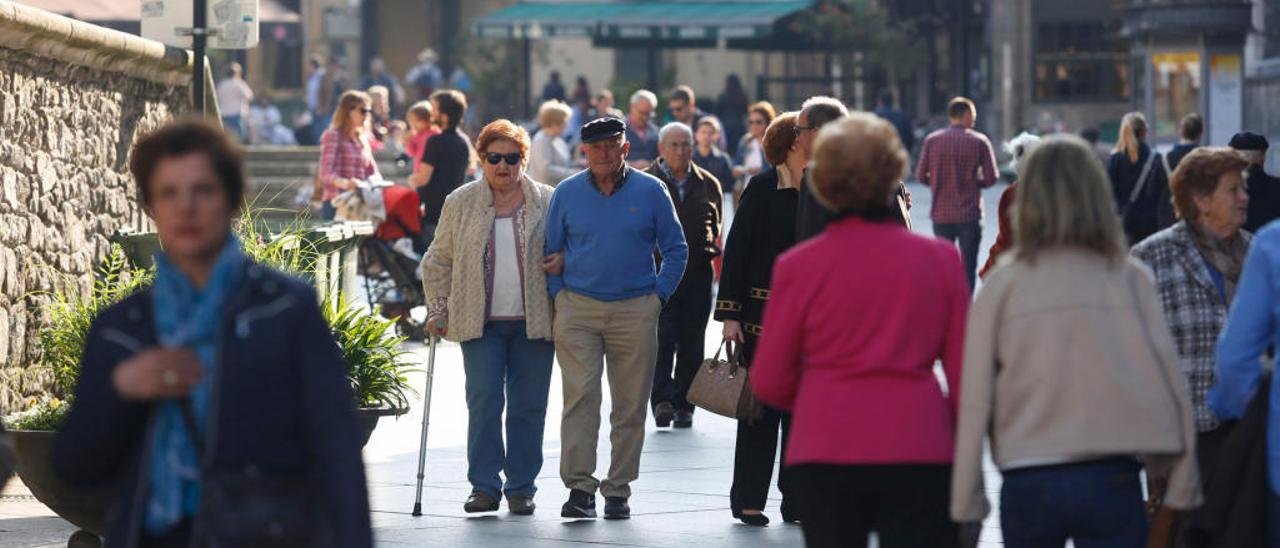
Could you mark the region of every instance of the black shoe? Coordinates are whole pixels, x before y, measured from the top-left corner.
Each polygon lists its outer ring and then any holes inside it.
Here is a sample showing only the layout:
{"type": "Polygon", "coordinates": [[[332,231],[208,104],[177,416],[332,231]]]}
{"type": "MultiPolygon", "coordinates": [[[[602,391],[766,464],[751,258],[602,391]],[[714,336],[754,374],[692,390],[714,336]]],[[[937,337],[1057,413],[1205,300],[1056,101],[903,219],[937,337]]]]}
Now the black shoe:
{"type": "Polygon", "coordinates": [[[746,525],[760,527],[767,526],[770,522],[769,518],[764,513],[752,514],[744,514],[739,511],[735,510],[733,512],[733,517],[739,520],[746,525]]]}
{"type": "Polygon", "coordinates": [[[595,495],[578,489],[572,489],[568,499],[562,507],[561,516],[565,518],[573,518],[580,519],[597,517],[596,509],[595,495]]]}
{"type": "Polygon", "coordinates": [[[674,428],[685,429],[692,427],[693,417],[693,413],[690,411],[681,410],[676,412],[675,415],[673,425],[674,428]]]}
{"type": "Polygon", "coordinates": [[[606,497],[605,511],[604,519],[610,520],[630,519],[630,509],[627,498],[623,497],[606,497]]]}
{"type": "Polygon", "coordinates": [[[675,414],[675,410],[673,406],[670,402],[663,401],[655,405],[654,410],[654,417],[656,426],[661,428],[670,426],[675,414]]]}
{"type": "Polygon", "coordinates": [[[524,516],[532,515],[537,507],[532,496],[507,496],[508,509],[512,514],[524,516]]]}
{"type": "Polygon", "coordinates": [[[797,524],[801,522],[799,514],[790,505],[785,502],[780,505],[780,510],[784,523],[797,524]]]}
{"type": "Polygon", "coordinates": [[[499,510],[499,499],[479,490],[473,490],[464,505],[464,511],[468,513],[492,512],[499,510]]]}

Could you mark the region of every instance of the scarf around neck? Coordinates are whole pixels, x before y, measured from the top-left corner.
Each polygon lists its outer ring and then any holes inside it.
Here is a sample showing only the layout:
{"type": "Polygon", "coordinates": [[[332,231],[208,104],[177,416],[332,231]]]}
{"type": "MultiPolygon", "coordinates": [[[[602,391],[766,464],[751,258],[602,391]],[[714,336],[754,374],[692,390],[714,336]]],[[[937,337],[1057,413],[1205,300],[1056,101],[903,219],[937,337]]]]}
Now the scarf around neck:
{"type": "MultiPolygon", "coordinates": [[[[236,238],[230,235],[214,266],[204,288],[198,288],[161,253],[156,256],[156,276],[150,295],[156,332],[160,345],[166,348],[188,347],[194,351],[203,367],[201,380],[190,395],[196,426],[203,431],[217,361],[218,343],[227,305],[241,284],[248,260],[236,238]]],[[[155,405],[153,442],[150,448],[149,469],[150,488],[145,517],[146,530],[152,534],[162,534],[198,512],[200,492],[200,457],[183,412],[183,398],[161,400],[155,405]]]]}
{"type": "Polygon", "coordinates": [[[1247,253],[1247,246],[1239,231],[1232,237],[1225,239],[1216,237],[1198,223],[1194,222],[1187,222],[1197,249],[1205,260],[1222,274],[1224,281],[1226,302],[1231,304],[1241,274],[1244,260],[1247,253]]]}

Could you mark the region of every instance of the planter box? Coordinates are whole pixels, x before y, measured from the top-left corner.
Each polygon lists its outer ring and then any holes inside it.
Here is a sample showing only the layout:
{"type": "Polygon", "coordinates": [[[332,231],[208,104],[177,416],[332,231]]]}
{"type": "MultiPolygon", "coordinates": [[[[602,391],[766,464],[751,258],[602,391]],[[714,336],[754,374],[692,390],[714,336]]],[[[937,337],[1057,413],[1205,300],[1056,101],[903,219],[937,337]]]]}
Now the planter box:
{"type": "Polygon", "coordinates": [[[107,511],[116,493],[113,485],[90,489],[69,486],[58,477],[53,468],[52,455],[56,431],[10,431],[16,459],[16,470],[18,475],[37,500],[48,507],[59,516],[77,527],[99,536],[105,533],[107,511]]]}

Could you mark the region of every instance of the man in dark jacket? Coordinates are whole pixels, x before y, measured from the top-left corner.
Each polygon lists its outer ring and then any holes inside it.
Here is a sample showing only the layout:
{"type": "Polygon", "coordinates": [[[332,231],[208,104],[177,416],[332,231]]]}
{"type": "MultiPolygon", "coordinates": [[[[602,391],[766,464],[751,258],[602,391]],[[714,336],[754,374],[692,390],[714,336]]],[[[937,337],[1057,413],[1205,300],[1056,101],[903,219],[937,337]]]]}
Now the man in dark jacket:
{"type": "Polygon", "coordinates": [[[878,108],[874,111],[875,115],[888,121],[893,125],[899,136],[903,148],[910,154],[914,147],[915,137],[911,123],[907,115],[895,107],[893,93],[886,91],[880,95],[878,108]]]}
{"type": "Polygon", "coordinates": [[[1254,233],[1271,221],[1280,218],[1280,180],[1266,173],[1264,167],[1269,146],[1268,140],[1264,136],[1250,132],[1242,132],[1233,136],[1229,143],[1230,147],[1247,155],[1251,164],[1246,171],[1246,184],[1249,200],[1244,230],[1254,233]]]}
{"type": "Polygon", "coordinates": [[[705,334],[711,310],[711,295],[713,276],[711,261],[720,254],[721,207],[723,200],[721,185],[714,176],[692,162],[692,131],[684,123],[674,122],[663,127],[659,133],[660,158],[645,171],[664,182],[675,205],[689,249],[689,255],[683,278],[661,313],[658,328],[658,355],[651,401],[657,426],[664,427],[674,424],[676,428],[691,428],[694,408],[686,399],[690,384],[703,359],[705,334]]]}
{"type": "Polygon", "coordinates": [[[1203,136],[1204,126],[1203,118],[1197,113],[1190,113],[1183,117],[1180,123],[1180,142],[1173,147],[1165,157],[1170,178],[1183,158],[1194,149],[1200,146],[1200,142],[1203,136]]]}

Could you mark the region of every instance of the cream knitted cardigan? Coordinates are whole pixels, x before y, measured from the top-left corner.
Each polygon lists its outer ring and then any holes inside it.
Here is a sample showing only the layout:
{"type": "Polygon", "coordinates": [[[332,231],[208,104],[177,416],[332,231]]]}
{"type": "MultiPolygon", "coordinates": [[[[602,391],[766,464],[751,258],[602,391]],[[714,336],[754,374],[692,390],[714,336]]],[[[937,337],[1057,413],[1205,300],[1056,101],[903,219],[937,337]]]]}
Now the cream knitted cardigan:
{"type": "MultiPolygon", "coordinates": [[[[494,195],[483,177],[453,190],[446,199],[433,241],[424,258],[421,267],[430,316],[443,312],[447,319],[447,340],[459,342],[480,338],[483,334],[488,305],[484,259],[496,213],[492,205],[494,195]]],[[[552,313],[546,278],[540,264],[544,256],[547,210],[554,189],[524,176],[521,181],[521,189],[524,196],[523,219],[520,229],[523,263],[524,302],[527,336],[531,339],[552,339],[552,313]]]]}

